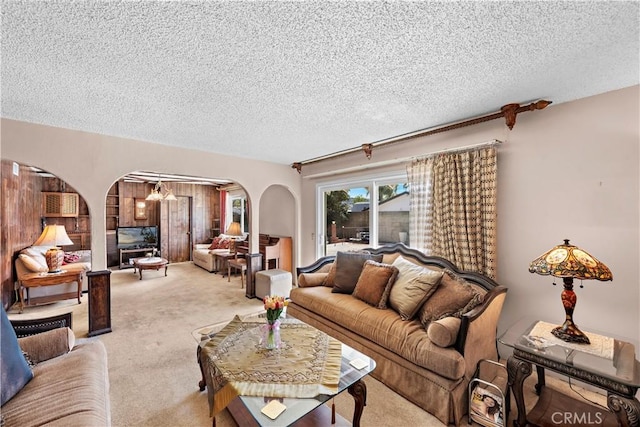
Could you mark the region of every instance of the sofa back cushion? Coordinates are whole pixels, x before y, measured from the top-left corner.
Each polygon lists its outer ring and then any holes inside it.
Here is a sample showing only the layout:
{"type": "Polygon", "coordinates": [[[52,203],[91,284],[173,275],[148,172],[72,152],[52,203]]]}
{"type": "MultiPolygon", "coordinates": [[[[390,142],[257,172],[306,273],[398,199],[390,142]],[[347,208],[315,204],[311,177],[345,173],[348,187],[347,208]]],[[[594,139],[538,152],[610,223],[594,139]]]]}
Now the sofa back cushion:
{"type": "Polygon", "coordinates": [[[361,273],[365,261],[372,260],[379,262],[382,260],[382,255],[374,255],[367,252],[338,252],[336,256],[335,265],[335,274],[332,292],[339,293],[352,294],[361,273]]]}
{"type": "Polygon", "coordinates": [[[389,292],[397,277],[398,273],[398,269],[394,266],[376,262],[368,259],[364,264],[360,275],[354,289],[353,296],[379,309],[386,309],[389,292]]]}
{"type": "Polygon", "coordinates": [[[33,377],[31,369],[26,360],[18,343],[17,337],[4,309],[2,306],[0,317],[0,350],[1,354],[0,361],[0,382],[2,385],[0,388],[1,401],[0,405],[3,405],[19,392],[33,377]]]}
{"type": "Polygon", "coordinates": [[[420,311],[420,320],[424,327],[428,327],[431,322],[448,317],[460,317],[467,312],[482,302],[482,295],[477,292],[474,287],[456,274],[449,270],[445,270],[440,284],[435,292],[426,302],[422,307],[420,311]]]}

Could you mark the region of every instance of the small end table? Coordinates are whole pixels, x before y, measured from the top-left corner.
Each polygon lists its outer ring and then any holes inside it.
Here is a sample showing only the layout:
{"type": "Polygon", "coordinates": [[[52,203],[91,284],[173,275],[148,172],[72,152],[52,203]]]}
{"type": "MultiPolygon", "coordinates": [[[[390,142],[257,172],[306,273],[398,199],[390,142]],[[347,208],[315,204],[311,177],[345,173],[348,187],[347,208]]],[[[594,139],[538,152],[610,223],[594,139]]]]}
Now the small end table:
{"type": "Polygon", "coordinates": [[[553,424],[561,423],[568,417],[574,420],[580,419],[601,425],[637,426],[640,419],[640,404],[635,395],[640,385],[640,362],[635,359],[635,346],[629,342],[604,336],[613,346],[611,357],[596,354],[588,344],[569,344],[557,339],[538,339],[538,335],[531,335],[531,331],[539,324],[537,319],[526,318],[516,323],[499,338],[499,342],[513,349],[513,353],[507,360],[508,380],[516,402],[518,414],[514,422],[514,426],[524,426],[530,423],[539,425],[544,421],[553,424]],[[545,386],[545,368],[607,391],[607,405],[611,412],[601,411],[598,407],[579,401],[545,386]],[[540,397],[535,407],[527,414],[524,401],[523,388],[524,381],[532,372],[532,364],[536,365],[538,380],[535,388],[540,397]]]}

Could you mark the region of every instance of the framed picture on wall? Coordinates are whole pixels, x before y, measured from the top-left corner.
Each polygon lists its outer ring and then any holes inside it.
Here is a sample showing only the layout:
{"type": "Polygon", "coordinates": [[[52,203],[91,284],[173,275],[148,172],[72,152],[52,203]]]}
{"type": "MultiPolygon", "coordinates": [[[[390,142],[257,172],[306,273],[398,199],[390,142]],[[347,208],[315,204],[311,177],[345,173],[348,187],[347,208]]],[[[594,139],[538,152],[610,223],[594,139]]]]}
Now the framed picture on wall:
{"type": "Polygon", "coordinates": [[[137,220],[145,220],[147,219],[146,210],[146,200],[142,198],[136,198],[134,201],[134,219],[137,220]]]}

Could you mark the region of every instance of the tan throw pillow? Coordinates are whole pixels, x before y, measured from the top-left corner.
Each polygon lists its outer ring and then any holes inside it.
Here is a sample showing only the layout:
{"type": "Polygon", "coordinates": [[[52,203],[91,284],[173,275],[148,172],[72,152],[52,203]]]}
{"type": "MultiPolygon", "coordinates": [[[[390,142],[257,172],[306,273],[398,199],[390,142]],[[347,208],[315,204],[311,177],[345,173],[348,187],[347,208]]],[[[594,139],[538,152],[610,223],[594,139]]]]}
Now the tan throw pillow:
{"type": "Polygon", "coordinates": [[[391,288],[389,295],[389,305],[397,312],[398,312],[403,320],[409,320],[414,317],[417,312],[422,305],[433,293],[436,289],[443,275],[442,272],[429,269],[410,262],[401,256],[400,256],[391,264],[396,267],[399,272],[396,282],[391,288]]]}
{"type": "Polygon", "coordinates": [[[322,284],[324,286],[331,287],[335,286],[334,285],[336,270],[336,264],[335,259],[333,263],[332,263],[328,273],[325,278],[322,284]]]}
{"type": "Polygon", "coordinates": [[[451,346],[456,342],[461,322],[461,318],[451,317],[447,317],[430,323],[427,329],[427,334],[432,343],[440,347],[446,348],[451,346]]]}
{"type": "Polygon", "coordinates": [[[379,262],[382,260],[382,255],[374,255],[367,252],[338,252],[335,261],[335,273],[334,284],[332,290],[333,293],[339,293],[352,294],[365,262],[370,259],[379,262]]]}
{"type": "Polygon", "coordinates": [[[389,292],[397,277],[398,273],[398,269],[392,265],[380,263],[370,260],[366,260],[354,290],[353,296],[379,309],[386,309],[389,292]]]}
{"type": "Polygon", "coordinates": [[[481,295],[477,293],[471,285],[463,279],[451,271],[445,270],[440,284],[437,290],[427,301],[423,306],[420,313],[420,321],[425,328],[433,321],[441,319],[445,317],[460,317],[483,301],[481,295]]]}

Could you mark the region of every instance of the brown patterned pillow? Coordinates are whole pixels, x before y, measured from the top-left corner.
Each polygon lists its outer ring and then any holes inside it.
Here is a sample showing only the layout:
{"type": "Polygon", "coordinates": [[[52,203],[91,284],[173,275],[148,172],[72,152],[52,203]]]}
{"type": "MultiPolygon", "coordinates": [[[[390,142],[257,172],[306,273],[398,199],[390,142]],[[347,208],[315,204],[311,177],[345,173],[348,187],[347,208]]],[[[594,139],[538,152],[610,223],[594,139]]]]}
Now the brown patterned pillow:
{"type": "Polygon", "coordinates": [[[374,255],[367,252],[338,252],[336,256],[335,265],[335,271],[334,284],[332,290],[333,293],[339,293],[352,294],[365,262],[370,259],[379,262],[382,260],[382,255],[374,255]]]}
{"type": "Polygon", "coordinates": [[[420,320],[425,329],[433,321],[448,317],[455,317],[459,318],[466,313],[482,302],[482,297],[468,282],[449,270],[445,270],[442,279],[438,288],[422,307],[420,314],[420,320]]]}
{"type": "Polygon", "coordinates": [[[370,260],[366,260],[354,290],[353,296],[379,309],[386,309],[389,292],[397,277],[398,273],[398,269],[392,265],[380,263],[370,260]]]}

